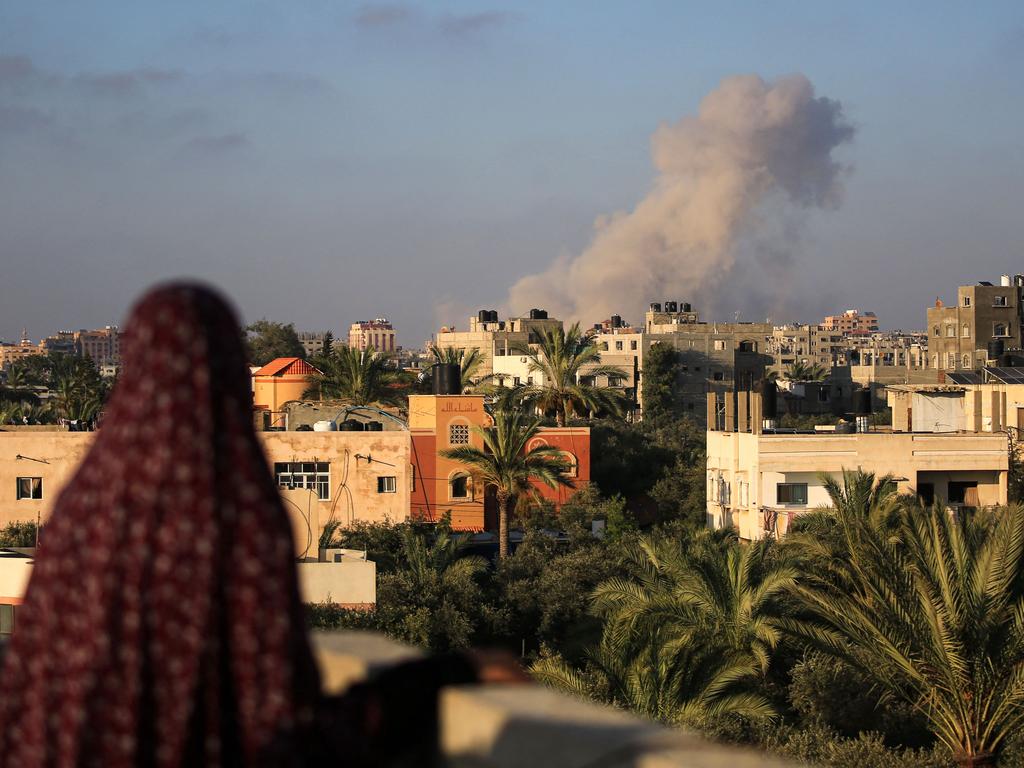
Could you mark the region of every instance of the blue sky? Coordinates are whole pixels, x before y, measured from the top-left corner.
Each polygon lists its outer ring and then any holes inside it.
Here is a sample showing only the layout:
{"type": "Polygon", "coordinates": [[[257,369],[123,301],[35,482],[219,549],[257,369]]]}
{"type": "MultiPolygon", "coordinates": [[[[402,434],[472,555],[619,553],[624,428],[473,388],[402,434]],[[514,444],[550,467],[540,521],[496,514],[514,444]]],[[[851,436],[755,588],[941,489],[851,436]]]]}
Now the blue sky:
{"type": "MultiPolygon", "coordinates": [[[[850,167],[840,208],[801,214],[784,296],[770,306],[774,320],[809,320],[851,306],[876,310],[885,327],[923,327],[925,307],[961,283],[1024,270],[1024,149],[1024,7],[1017,3],[716,3],[649,2],[365,4],[304,0],[288,2],[61,2],[0,0],[0,337],[117,323],[136,294],[155,280],[188,274],[223,286],[248,320],[265,316],[309,329],[344,329],[354,320],[386,314],[396,322],[402,343],[419,344],[440,323],[461,323],[472,309],[500,305],[513,282],[587,246],[596,217],[633,208],[653,183],[650,138],[659,125],[695,113],[702,98],[730,75],[753,73],[769,79],[802,72],[820,95],[840,101],[857,134],[835,156],[850,167]]],[[[640,307],[622,307],[625,317],[640,317],[640,307]]],[[[733,315],[732,307],[718,306],[719,320],[733,315]]],[[[762,306],[740,306],[746,320],[762,306]]]]}

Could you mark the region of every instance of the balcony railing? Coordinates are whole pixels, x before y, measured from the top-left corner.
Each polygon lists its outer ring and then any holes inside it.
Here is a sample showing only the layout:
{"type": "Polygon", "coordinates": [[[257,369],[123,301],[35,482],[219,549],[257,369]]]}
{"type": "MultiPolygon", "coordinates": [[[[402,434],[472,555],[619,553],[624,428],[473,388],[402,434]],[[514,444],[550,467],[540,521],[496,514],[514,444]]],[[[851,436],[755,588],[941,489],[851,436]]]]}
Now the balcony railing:
{"type": "MultiPolygon", "coordinates": [[[[695,768],[793,768],[792,764],[749,750],[715,744],[689,731],[665,728],[614,709],[577,700],[538,685],[479,685],[453,687],[442,690],[439,706],[439,742],[444,766],[463,768],[695,768]]],[[[326,692],[335,693],[376,671],[419,655],[417,650],[372,633],[356,632],[314,632],[313,640],[326,692]]]]}

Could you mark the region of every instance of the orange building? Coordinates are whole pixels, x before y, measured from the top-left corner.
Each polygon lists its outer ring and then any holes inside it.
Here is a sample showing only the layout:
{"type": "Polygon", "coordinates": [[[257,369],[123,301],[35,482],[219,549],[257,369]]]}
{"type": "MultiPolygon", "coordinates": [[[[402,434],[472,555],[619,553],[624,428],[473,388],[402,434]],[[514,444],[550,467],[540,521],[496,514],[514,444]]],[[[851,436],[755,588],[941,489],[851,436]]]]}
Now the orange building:
{"type": "Polygon", "coordinates": [[[253,388],[254,406],[259,410],[265,410],[273,412],[280,411],[285,402],[302,399],[303,394],[309,387],[308,377],[320,373],[315,367],[298,357],[276,358],[255,372],[253,376],[253,388]]]}
{"type": "MultiPolygon", "coordinates": [[[[410,518],[416,520],[436,521],[446,513],[451,513],[452,527],[457,530],[497,530],[497,502],[491,489],[477,487],[466,467],[460,463],[442,456],[441,451],[461,444],[483,449],[483,438],[472,428],[492,426],[493,421],[485,409],[483,395],[412,395],[409,401],[409,427],[412,441],[411,458],[413,470],[410,518]]],[[[575,493],[575,488],[590,481],[590,428],[543,428],[528,445],[528,449],[541,445],[550,445],[564,451],[575,487],[549,488],[541,483],[535,484],[541,497],[559,506],[575,493]]]]}

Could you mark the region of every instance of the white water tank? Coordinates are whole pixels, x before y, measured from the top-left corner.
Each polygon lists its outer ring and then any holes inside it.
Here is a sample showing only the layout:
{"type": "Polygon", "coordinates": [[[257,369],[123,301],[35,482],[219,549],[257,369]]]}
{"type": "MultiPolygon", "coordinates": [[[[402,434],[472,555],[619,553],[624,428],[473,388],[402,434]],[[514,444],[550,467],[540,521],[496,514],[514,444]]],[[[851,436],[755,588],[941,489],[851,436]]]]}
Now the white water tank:
{"type": "Polygon", "coordinates": [[[337,431],[337,426],[335,422],[331,420],[324,420],[313,423],[313,432],[330,432],[337,431]]]}
{"type": "Polygon", "coordinates": [[[1011,279],[1008,273],[1000,276],[1000,285],[1003,287],[1007,287],[1011,286],[1011,279]]]}

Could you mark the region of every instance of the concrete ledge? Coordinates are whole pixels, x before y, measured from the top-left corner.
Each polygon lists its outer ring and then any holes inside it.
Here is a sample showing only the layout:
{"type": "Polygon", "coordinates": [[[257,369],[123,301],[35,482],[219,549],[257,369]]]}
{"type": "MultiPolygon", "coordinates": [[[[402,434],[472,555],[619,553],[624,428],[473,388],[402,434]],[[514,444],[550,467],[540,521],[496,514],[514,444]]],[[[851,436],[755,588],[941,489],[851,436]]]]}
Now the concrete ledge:
{"type": "MultiPolygon", "coordinates": [[[[691,732],[667,728],[643,720],[622,711],[585,702],[537,685],[485,685],[452,687],[442,691],[440,701],[440,743],[444,765],[456,768],[787,768],[793,765],[752,751],[714,744],[691,732]]],[[[313,633],[313,642],[327,691],[336,692],[376,670],[422,655],[419,651],[376,634],[346,631],[313,633]]]]}

